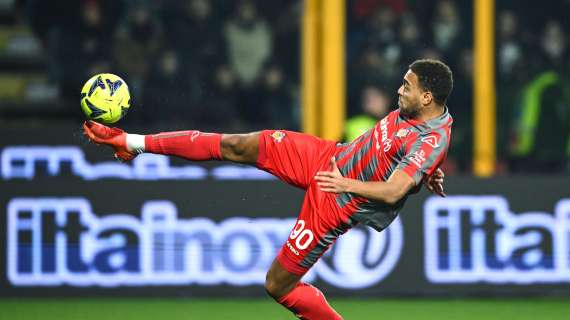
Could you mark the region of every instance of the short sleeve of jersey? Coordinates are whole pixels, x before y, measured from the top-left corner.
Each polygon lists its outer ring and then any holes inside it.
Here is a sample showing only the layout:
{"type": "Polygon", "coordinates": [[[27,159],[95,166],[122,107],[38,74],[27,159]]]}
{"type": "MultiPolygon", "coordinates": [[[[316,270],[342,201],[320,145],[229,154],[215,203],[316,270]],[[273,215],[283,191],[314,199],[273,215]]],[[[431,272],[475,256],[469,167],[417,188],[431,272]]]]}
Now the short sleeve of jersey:
{"type": "Polygon", "coordinates": [[[425,176],[429,176],[439,167],[446,157],[449,141],[448,135],[444,127],[430,132],[419,135],[415,141],[410,141],[406,146],[406,154],[396,168],[403,171],[413,178],[417,186],[425,176]]]}

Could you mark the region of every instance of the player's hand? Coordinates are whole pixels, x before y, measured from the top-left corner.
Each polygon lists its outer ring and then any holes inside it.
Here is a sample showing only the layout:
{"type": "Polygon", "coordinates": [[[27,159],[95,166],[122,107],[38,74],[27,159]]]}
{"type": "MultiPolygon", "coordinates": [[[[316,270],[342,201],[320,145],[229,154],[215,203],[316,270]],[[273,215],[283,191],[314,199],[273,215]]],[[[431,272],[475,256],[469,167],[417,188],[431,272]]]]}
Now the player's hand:
{"type": "Polygon", "coordinates": [[[336,163],[334,155],[330,161],[331,171],[320,171],[316,173],[315,179],[321,191],[327,192],[338,193],[348,192],[350,184],[350,179],[343,177],[336,163]]]}
{"type": "Polygon", "coordinates": [[[440,197],[445,197],[446,195],[443,188],[443,184],[445,175],[443,171],[442,170],[438,168],[432,175],[428,177],[428,179],[424,181],[424,185],[429,192],[442,196],[440,197]]]}

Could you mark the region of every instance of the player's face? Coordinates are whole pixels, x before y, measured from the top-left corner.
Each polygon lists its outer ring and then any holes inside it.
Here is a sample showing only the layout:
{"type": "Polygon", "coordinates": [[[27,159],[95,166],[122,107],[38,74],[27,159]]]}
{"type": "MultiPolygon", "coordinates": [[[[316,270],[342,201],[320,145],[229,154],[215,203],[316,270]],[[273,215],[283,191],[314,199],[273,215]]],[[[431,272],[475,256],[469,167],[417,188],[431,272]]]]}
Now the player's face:
{"type": "Polygon", "coordinates": [[[410,70],[408,70],[404,77],[403,82],[398,91],[398,105],[401,113],[405,115],[412,116],[416,115],[419,111],[421,106],[420,102],[420,98],[424,91],[419,87],[418,79],[417,75],[410,70]]]}

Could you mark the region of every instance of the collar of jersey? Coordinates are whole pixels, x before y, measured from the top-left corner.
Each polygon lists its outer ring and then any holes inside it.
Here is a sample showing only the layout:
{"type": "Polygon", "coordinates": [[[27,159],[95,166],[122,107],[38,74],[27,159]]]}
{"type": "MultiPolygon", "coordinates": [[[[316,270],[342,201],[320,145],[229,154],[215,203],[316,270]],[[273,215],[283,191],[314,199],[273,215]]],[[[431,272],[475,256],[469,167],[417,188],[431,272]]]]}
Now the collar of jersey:
{"type": "Polygon", "coordinates": [[[438,128],[444,125],[448,122],[450,116],[448,112],[448,107],[444,105],[444,112],[438,117],[429,120],[424,122],[419,121],[414,119],[408,118],[399,113],[399,117],[403,120],[409,123],[420,131],[431,130],[438,128]]]}

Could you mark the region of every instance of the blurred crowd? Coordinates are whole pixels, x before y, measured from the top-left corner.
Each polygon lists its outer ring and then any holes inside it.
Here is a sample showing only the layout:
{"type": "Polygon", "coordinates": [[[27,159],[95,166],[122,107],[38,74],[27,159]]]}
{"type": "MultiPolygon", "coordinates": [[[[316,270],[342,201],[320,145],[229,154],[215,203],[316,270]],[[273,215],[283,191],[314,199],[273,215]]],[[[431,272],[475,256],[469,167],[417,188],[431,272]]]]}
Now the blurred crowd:
{"type": "Polygon", "coordinates": [[[280,1],[269,2],[246,0],[171,0],[153,1],[59,0],[55,2],[42,0],[30,0],[27,7],[31,25],[37,35],[47,47],[50,58],[50,77],[60,85],[62,96],[77,100],[78,89],[91,75],[103,72],[112,72],[124,77],[130,87],[134,110],[129,115],[129,121],[145,123],[182,122],[188,126],[219,128],[230,130],[258,129],[269,124],[289,129],[298,129],[298,102],[299,28],[300,2],[280,1]]]}
{"type": "Polygon", "coordinates": [[[567,15],[570,10],[570,0],[542,2],[538,8],[534,1],[498,1],[496,31],[497,97],[498,135],[497,139],[500,161],[505,171],[531,173],[553,173],[570,172],[570,66],[569,27],[567,15]]]}
{"type": "MultiPolygon", "coordinates": [[[[300,130],[300,33],[303,2],[280,0],[108,0],[25,0],[24,4],[26,19],[45,49],[50,80],[57,84],[61,96],[76,103],[82,83],[96,72],[112,72],[123,76],[130,86],[134,109],[128,116],[128,121],[142,123],[181,123],[203,129],[244,131],[272,127],[300,130]]],[[[473,131],[473,42],[473,2],[454,0],[415,1],[411,0],[347,0],[347,121],[344,140],[352,139],[396,107],[397,90],[410,63],[419,58],[439,58],[448,63],[454,72],[455,84],[448,105],[454,119],[452,146],[445,169],[449,172],[470,173],[472,165],[473,131]]],[[[497,139],[498,173],[521,172],[569,172],[570,146],[570,73],[567,24],[564,14],[570,10],[570,0],[548,1],[537,9],[534,1],[496,0],[497,139]]]]}

